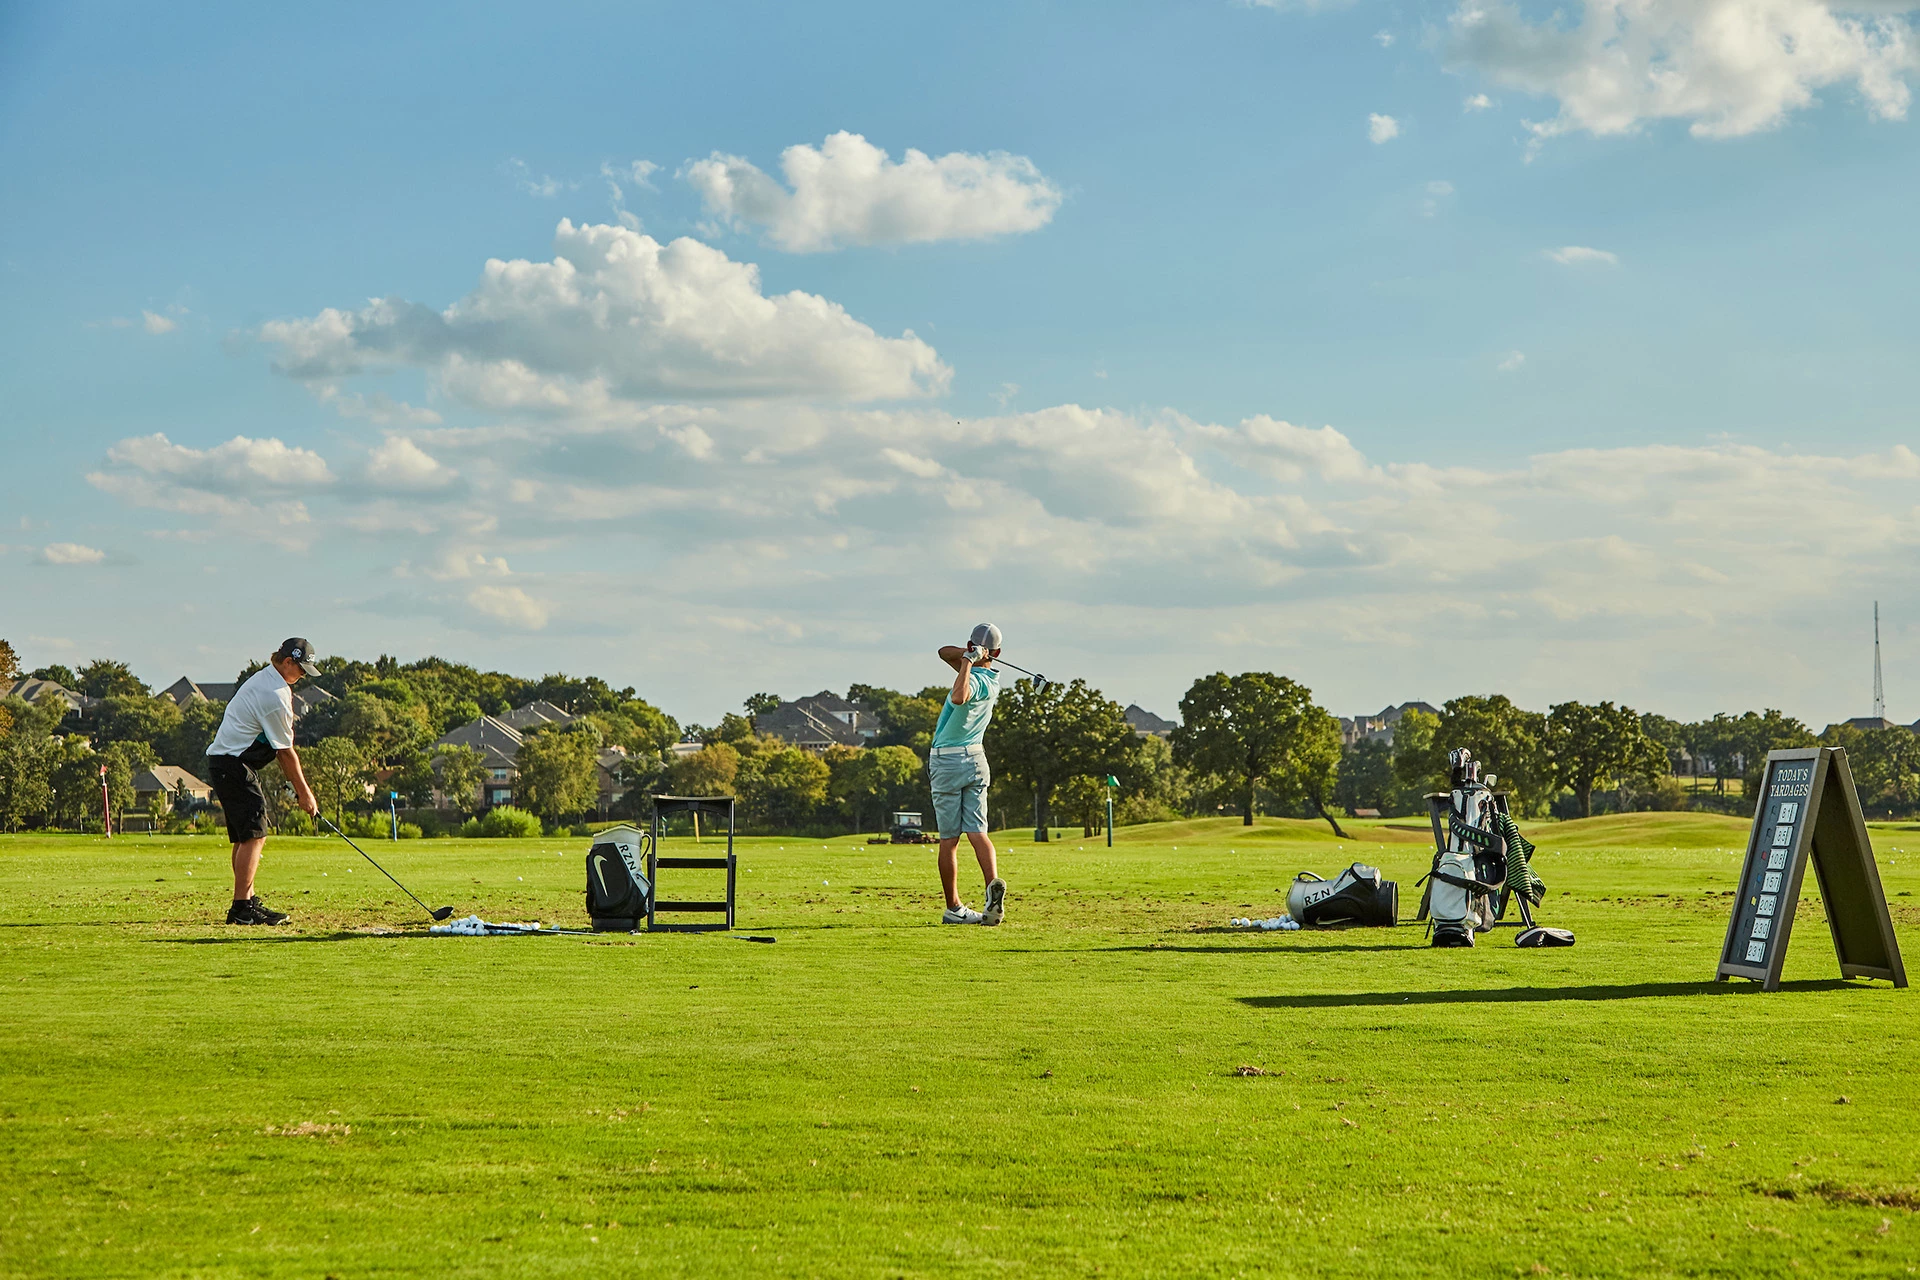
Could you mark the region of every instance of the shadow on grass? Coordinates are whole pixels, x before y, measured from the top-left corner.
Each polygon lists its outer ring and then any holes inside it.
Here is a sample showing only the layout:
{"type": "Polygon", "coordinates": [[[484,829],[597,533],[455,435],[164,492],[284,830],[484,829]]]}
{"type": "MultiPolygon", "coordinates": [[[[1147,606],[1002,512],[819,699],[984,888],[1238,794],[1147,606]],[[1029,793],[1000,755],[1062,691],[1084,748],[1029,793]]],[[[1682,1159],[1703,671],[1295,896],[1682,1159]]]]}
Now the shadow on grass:
{"type": "MultiPolygon", "coordinates": [[[[1421,949],[1422,944],[1410,942],[1406,944],[1334,944],[1316,945],[1288,944],[1271,947],[1255,945],[1164,945],[1144,944],[1105,947],[1045,949],[1079,954],[1102,953],[1171,953],[1264,956],[1304,953],[1334,953],[1393,952],[1421,949]]],[[[1043,949],[1027,949],[1034,953],[1043,949]]]]}
{"type": "MultiPolygon", "coordinates": [[[[1566,1001],[1603,1001],[1682,996],[1713,996],[1760,990],[1759,984],[1707,981],[1541,988],[1533,987],[1455,990],[1256,996],[1238,997],[1239,1002],[1260,1009],[1317,1009],[1350,1007],[1503,1003],[1540,1003],[1566,1001]]],[[[1834,990],[1861,985],[1843,979],[1784,981],[1782,991],[1817,991],[1834,990]]]]}
{"type": "Polygon", "coordinates": [[[177,945],[280,945],[302,943],[327,943],[386,940],[424,937],[422,933],[399,931],[372,933],[368,932],[341,931],[327,934],[263,934],[253,933],[214,937],[151,938],[146,942],[177,945]]]}

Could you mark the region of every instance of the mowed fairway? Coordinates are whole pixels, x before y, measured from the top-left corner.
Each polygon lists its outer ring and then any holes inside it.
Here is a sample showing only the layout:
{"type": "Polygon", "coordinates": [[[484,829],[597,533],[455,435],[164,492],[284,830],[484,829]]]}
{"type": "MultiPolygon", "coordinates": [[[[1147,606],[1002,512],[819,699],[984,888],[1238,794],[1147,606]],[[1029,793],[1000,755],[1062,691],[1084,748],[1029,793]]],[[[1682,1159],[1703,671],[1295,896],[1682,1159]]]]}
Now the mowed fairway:
{"type": "MultiPolygon", "coordinates": [[[[1292,874],[1372,860],[1401,882],[1403,920],[1413,916],[1429,847],[1420,832],[1365,824],[1345,843],[1306,823],[1208,821],[1122,831],[1119,844],[1003,837],[1010,915],[1001,929],[938,927],[930,850],[788,839],[742,841],[741,928],[779,936],[772,947],[710,936],[431,938],[413,906],[339,841],[272,840],[261,893],[297,917],[278,931],[224,927],[226,846],[201,838],[0,837],[0,1271],[9,1276],[731,1275],[974,1276],[1889,1276],[1920,1265],[1920,994],[1840,980],[1817,900],[1803,902],[1782,993],[1712,982],[1746,825],[1690,814],[1531,826],[1550,893],[1541,918],[1579,932],[1573,950],[1519,952],[1502,929],[1471,951],[1432,952],[1418,929],[1246,934],[1224,928],[1229,917],[1278,915],[1292,874]]],[[[583,839],[368,845],[432,905],[582,927],[583,839]]],[[[1908,963],[1920,960],[1920,831],[1878,827],[1874,841],[1908,963]]]]}

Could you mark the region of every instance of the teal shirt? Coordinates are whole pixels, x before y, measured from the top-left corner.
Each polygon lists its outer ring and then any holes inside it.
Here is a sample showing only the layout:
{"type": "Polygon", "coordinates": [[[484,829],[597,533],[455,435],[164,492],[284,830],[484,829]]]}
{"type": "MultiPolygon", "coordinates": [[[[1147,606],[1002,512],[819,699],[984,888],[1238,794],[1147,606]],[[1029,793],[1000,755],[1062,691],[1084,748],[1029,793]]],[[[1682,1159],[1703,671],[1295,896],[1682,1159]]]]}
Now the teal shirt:
{"type": "Polygon", "coordinates": [[[953,747],[981,744],[1000,689],[1000,672],[990,667],[975,667],[970,675],[968,701],[955,705],[950,694],[944,699],[932,741],[933,747],[953,747]]]}

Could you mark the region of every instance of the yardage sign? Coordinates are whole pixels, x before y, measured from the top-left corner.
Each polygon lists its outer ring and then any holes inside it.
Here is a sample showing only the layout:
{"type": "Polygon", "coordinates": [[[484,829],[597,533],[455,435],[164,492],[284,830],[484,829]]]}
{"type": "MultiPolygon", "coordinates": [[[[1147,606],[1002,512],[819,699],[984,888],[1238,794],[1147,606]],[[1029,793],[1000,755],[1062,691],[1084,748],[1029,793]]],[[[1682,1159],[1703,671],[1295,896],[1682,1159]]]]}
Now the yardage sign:
{"type": "Polygon", "coordinates": [[[1843,976],[1887,979],[1902,988],[1907,981],[1844,749],[1818,747],[1773,751],[1768,756],[1734,909],[1717,977],[1742,976],[1763,982],[1766,990],[1777,990],[1806,866],[1811,858],[1843,976]]]}

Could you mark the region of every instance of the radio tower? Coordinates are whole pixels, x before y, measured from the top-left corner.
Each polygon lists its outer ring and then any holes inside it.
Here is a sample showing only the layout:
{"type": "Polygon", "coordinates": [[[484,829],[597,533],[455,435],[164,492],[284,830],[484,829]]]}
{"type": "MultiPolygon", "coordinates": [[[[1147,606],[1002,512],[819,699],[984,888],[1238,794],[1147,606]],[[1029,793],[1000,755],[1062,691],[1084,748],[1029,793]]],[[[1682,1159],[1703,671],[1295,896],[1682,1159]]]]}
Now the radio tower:
{"type": "Polygon", "coordinates": [[[1877,722],[1885,719],[1885,704],[1881,662],[1878,620],[1878,607],[1877,600],[1874,604],[1874,661],[1873,684],[1873,715],[1877,722]]]}

